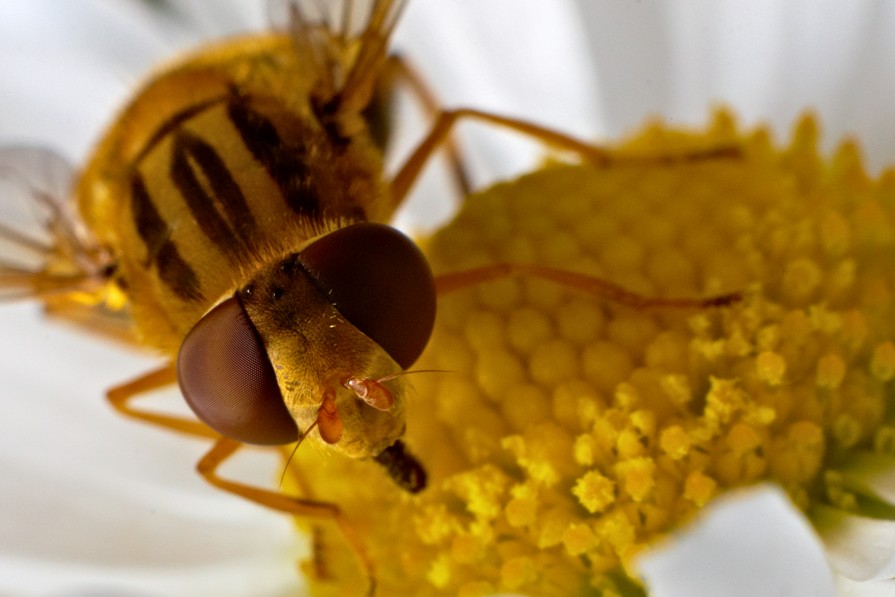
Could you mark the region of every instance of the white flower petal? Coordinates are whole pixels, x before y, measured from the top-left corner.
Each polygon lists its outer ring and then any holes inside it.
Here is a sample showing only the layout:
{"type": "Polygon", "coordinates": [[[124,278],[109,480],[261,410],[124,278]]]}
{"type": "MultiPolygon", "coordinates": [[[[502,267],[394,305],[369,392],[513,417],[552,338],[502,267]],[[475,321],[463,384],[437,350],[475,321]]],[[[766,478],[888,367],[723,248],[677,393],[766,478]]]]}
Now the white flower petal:
{"type": "Polygon", "coordinates": [[[842,483],[845,488],[865,496],[872,497],[889,504],[895,504],[895,458],[882,454],[869,452],[851,454],[848,460],[836,469],[842,476],[842,483]]]}
{"type": "Polygon", "coordinates": [[[895,592],[895,580],[888,580],[875,582],[861,581],[856,581],[840,576],[836,577],[837,597],[891,597],[895,592]]]}
{"type": "MultiPolygon", "coordinates": [[[[467,0],[462,2],[440,3],[436,9],[423,2],[410,2],[403,21],[396,34],[396,46],[411,51],[410,57],[436,92],[439,99],[446,107],[466,106],[526,119],[587,138],[594,137],[600,117],[593,72],[586,60],[586,41],[570,0],[554,1],[548,11],[540,0],[467,0]]],[[[499,143],[500,133],[492,127],[477,126],[476,134],[470,135],[472,154],[469,159],[478,174],[504,176],[520,166],[506,156],[506,144],[499,143]],[[507,170],[507,161],[516,168],[507,170]]],[[[530,143],[525,151],[519,151],[523,162],[543,153],[543,147],[530,143]]]]}
{"type": "MultiPolygon", "coordinates": [[[[0,595],[68,593],[77,590],[174,595],[193,594],[276,595],[286,588],[294,593],[300,586],[294,565],[305,542],[296,535],[289,519],[208,487],[194,471],[194,465],[208,445],[131,422],[115,414],[101,398],[106,387],[153,366],[153,360],[140,358],[119,346],[100,342],[73,329],[41,321],[33,305],[5,306],[0,312],[0,327],[5,333],[1,359],[5,399],[0,401],[0,470],[3,475],[0,512],[0,595]]],[[[226,473],[251,482],[269,484],[279,471],[278,459],[251,456],[226,473]]]]}
{"type": "Polygon", "coordinates": [[[781,490],[772,486],[764,486],[732,493],[717,499],[690,525],[678,533],[668,542],[642,555],[636,563],[654,597],[689,597],[695,595],[723,595],[727,597],[752,597],[758,595],[809,595],[820,597],[835,595],[832,577],[816,538],[809,525],[781,490]]]}
{"type": "MultiPolygon", "coordinates": [[[[542,0],[469,0],[447,3],[410,2],[395,35],[395,45],[430,86],[443,108],[471,107],[534,122],[587,139],[597,137],[602,120],[596,91],[595,72],[587,63],[586,41],[571,0],[556,0],[547,11],[542,0]],[[495,23],[501,23],[500,33],[495,34],[495,23]]],[[[531,167],[545,155],[543,146],[519,134],[480,123],[467,122],[458,125],[457,136],[467,168],[476,187],[511,176],[531,167]]],[[[444,221],[459,198],[452,180],[439,168],[426,168],[405,213],[399,216],[399,225],[429,226],[444,221]]],[[[403,110],[398,133],[413,133],[396,138],[393,163],[400,163],[429,127],[427,119],[403,110]]]]}
{"type": "Polygon", "coordinates": [[[779,135],[788,135],[794,120],[808,108],[820,113],[827,149],[849,134],[861,140],[874,170],[895,161],[895,138],[889,133],[895,118],[895,104],[888,100],[895,95],[895,40],[890,33],[895,25],[895,4],[870,0],[798,0],[783,2],[776,0],[712,0],[620,2],[597,2],[578,0],[586,24],[594,63],[598,65],[609,134],[615,137],[639,125],[645,118],[660,114],[670,122],[701,125],[709,108],[720,103],[730,106],[749,123],[769,122],[779,135]]]}
{"type": "Polygon", "coordinates": [[[842,575],[855,580],[880,580],[895,576],[895,521],[875,519],[858,515],[822,505],[818,505],[811,509],[810,518],[825,544],[831,563],[842,575]]]}

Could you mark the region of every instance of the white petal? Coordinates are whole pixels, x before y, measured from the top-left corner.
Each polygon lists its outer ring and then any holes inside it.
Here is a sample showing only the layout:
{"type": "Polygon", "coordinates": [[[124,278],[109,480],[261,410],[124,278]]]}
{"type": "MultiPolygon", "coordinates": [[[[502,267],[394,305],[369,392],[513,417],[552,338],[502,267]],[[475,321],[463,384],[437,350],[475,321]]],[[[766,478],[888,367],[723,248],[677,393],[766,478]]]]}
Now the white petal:
{"type": "Polygon", "coordinates": [[[605,112],[612,136],[631,130],[649,116],[660,114],[673,123],[702,124],[709,108],[720,103],[733,107],[749,123],[770,122],[780,135],[788,135],[795,118],[808,108],[821,113],[826,148],[831,148],[847,135],[858,137],[876,169],[895,160],[895,139],[890,133],[895,117],[895,104],[889,100],[895,93],[895,42],[890,33],[895,25],[895,4],[873,0],[797,0],[782,2],[775,0],[694,0],[626,2],[597,2],[578,0],[588,32],[593,62],[598,65],[605,112]]]}
{"type": "MultiPolygon", "coordinates": [[[[596,89],[596,72],[589,66],[585,40],[571,0],[554,0],[546,10],[543,0],[466,0],[446,3],[410,2],[395,35],[395,46],[421,74],[444,108],[471,107],[544,125],[584,139],[597,138],[602,120],[596,89]]],[[[543,144],[492,125],[468,122],[460,124],[457,132],[464,159],[476,187],[511,176],[531,167],[545,155],[543,144]]],[[[413,197],[426,199],[412,202],[400,223],[429,224],[442,221],[459,198],[450,178],[441,169],[427,168],[417,186],[413,197]]],[[[397,139],[394,153],[398,164],[420,139],[421,132],[428,129],[429,119],[414,118],[404,110],[399,132],[413,132],[397,139]]]]}
{"type": "MultiPolygon", "coordinates": [[[[207,448],[207,442],[192,440],[132,422],[115,414],[102,399],[104,389],[153,366],[155,362],[61,326],[42,321],[33,305],[5,306],[0,312],[0,329],[4,329],[0,366],[4,387],[0,408],[0,468],[3,488],[0,497],[0,595],[68,593],[77,590],[175,595],[179,594],[276,595],[285,590],[298,591],[297,560],[303,547],[289,519],[209,487],[194,472],[194,464],[207,448]]],[[[270,485],[280,468],[277,459],[251,456],[226,473],[253,483],[270,485]]],[[[177,404],[177,395],[167,397],[177,404]]]]}
{"type": "Polygon", "coordinates": [[[882,454],[866,452],[851,454],[848,460],[836,470],[843,475],[842,482],[845,488],[865,496],[872,497],[889,504],[895,504],[895,458],[882,454]]]}
{"type": "Polygon", "coordinates": [[[809,514],[827,549],[832,564],[842,575],[855,580],[877,580],[895,577],[895,521],[875,519],[857,515],[826,506],[815,506],[809,514]]]}
{"type": "MultiPolygon", "coordinates": [[[[208,445],[125,420],[110,409],[102,397],[107,388],[156,366],[157,361],[46,320],[35,305],[1,305],[0,379],[3,389],[0,405],[0,527],[0,594],[128,595],[296,595],[302,590],[295,563],[306,550],[290,519],[215,490],[200,480],[193,467],[208,445]]],[[[28,142],[57,148],[78,162],[129,94],[135,81],[159,60],[200,37],[194,32],[153,29],[141,2],[28,2],[0,3],[0,140],[5,144],[28,142]]],[[[251,456],[226,473],[268,487],[278,474],[278,459],[251,456]]],[[[170,402],[183,406],[175,394],[170,402]]]]}
{"type": "MultiPolygon", "coordinates": [[[[467,106],[521,118],[587,138],[595,136],[600,113],[596,98],[594,76],[586,57],[586,43],[570,0],[553,1],[548,11],[541,0],[467,0],[462,2],[440,3],[436,6],[421,2],[410,2],[396,39],[397,47],[407,52],[446,107],[467,106]]],[[[475,163],[484,160],[483,172],[493,176],[495,167],[502,176],[507,170],[501,167],[507,160],[504,145],[495,142],[495,127],[476,127],[479,131],[472,146],[483,145],[488,148],[470,158],[475,163]]],[[[543,154],[543,148],[529,147],[528,155],[543,154]]]]}
{"type": "Polygon", "coordinates": [[[823,552],[811,528],[781,490],[770,485],[735,492],[717,499],[690,525],[672,538],[668,543],[646,553],[637,562],[638,570],[642,573],[654,597],[687,597],[695,595],[723,595],[727,597],[751,597],[759,595],[809,595],[821,597],[835,595],[831,574],[824,559],[823,552]]]}
{"type": "Polygon", "coordinates": [[[895,581],[889,580],[875,582],[855,581],[840,576],[836,578],[837,593],[838,597],[891,597],[895,592],[895,581]]]}

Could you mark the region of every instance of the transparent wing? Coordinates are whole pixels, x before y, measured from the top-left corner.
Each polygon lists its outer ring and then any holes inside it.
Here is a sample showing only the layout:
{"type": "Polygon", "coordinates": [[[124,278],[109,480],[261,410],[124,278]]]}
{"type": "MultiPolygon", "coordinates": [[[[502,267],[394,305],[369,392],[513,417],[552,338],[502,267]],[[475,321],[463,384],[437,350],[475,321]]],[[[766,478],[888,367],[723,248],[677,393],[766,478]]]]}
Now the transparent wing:
{"type": "Polygon", "coordinates": [[[370,100],[380,70],[387,56],[389,40],[406,0],[272,0],[269,5],[270,19],[274,25],[284,25],[294,38],[296,49],[312,67],[317,79],[315,91],[317,102],[333,111],[345,110],[360,113],[370,100]]]}
{"type": "Polygon", "coordinates": [[[0,300],[23,298],[47,298],[64,294],[95,295],[107,281],[111,266],[111,258],[97,247],[76,215],[71,198],[73,171],[66,160],[52,151],[34,147],[0,147],[0,300]]]}

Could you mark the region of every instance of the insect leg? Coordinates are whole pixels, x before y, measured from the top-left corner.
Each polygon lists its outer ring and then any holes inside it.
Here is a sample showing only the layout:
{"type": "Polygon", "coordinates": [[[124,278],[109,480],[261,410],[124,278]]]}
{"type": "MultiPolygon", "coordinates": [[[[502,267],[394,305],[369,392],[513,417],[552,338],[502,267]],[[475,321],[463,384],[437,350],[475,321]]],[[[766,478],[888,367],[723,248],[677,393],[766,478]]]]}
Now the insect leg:
{"type": "Polygon", "coordinates": [[[462,119],[473,119],[512,130],[559,149],[579,154],[583,159],[600,168],[622,163],[667,164],[722,158],[739,157],[739,147],[731,145],[674,153],[644,155],[638,156],[618,153],[604,147],[597,146],[560,132],[527,121],[469,108],[442,111],[429,132],[392,180],[391,184],[393,208],[397,207],[406,196],[421,171],[433,153],[445,142],[456,123],[462,119]]]}
{"type": "Polygon", "coordinates": [[[261,488],[222,478],[217,473],[218,467],[245,445],[229,438],[219,438],[214,445],[197,464],[197,470],[209,483],[220,489],[234,494],[263,506],[296,516],[314,519],[331,519],[338,525],[346,540],[358,559],[369,581],[368,595],[373,595],[375,591],[375,578],[373,564],[364,547],[363,543],[345,518],[340,509],[336,504],[291,496],[281,492],[261,488]]]}
{"type": "Polygon", "coordinates": [[[107,398],[115,409],[126,416],[186,434],[217,439],[219,435],[201,422],[182,418],[133,408],[131,404],[131,400],[154,390],[176,383],[177,375],[174,363],[170,363],[162,367],[147,373],[131,381],[116,387],[107,392],[107,398]]]}
{"type": "Polygon", "coordinates": [[[356,554],[369,581],[369,595],[373,595],[375,584],[372,560],[368,557],[361,541],[335,504],[297,498],[278,492],[266,490],[221,478],[217,474],[217,468],[244,444],[220,436],[205,425],[197,421],[135,409],[130,404],[131,399],[177,382],[176,365],[170,363],[109,391],[107,397],[114,408],[127,416],[183,433],[217,440],[212,448],[197,464],[198,472],[212,485],[264,506],[298,516],[335,520],[350,546],[356,554]]]}
{"type": "Polygon", "coordinates": [[[630,291],[618,285],[598,277],[542,265],[499,262],[458,272],[438,275],[435,280],[437,294],[441,295],[489,281],[497,280],[515,275],[529,276],[545,280],[637,309],[661,308],[696,309],[727,306],[743,300],[740,292],[724,294],[706,298],[673,298],[648,297],[630,291]]]}
{"type": "MultiPolygon", "coordinates": [[[[404,86],[416,99],[428,117],[434,118],[443,112],[434,94],[427,84],[424,77],[405,59],[400,54],[393,54],[388,57],[379,80],[379,88],[377,92],[389,97],[398,86],[404,86]]],[[[462,197],[467,196],[472,189],[467,170],[462,160],[455,138],[449,135],[445,140],[443,147],[450,171],[455,180],[462,197]]]]}

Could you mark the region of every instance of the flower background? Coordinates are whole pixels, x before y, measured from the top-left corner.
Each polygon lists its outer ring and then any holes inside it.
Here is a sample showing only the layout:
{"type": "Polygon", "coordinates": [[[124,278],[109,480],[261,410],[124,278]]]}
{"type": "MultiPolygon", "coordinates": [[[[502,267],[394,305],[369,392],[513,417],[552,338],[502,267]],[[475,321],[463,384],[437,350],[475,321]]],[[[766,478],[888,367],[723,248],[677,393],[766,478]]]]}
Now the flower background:
{"type": "MultiPolygon", "coordinates": [[[[458,0],[451,3],[411,0],[396,36],[396,46],[417,64],[446,106],[469,105],[526,118],[585,137],[613,139],[637,127],[648,116],[658,115],[675,124],[701,124],[718,102],[732,106],[746,124],[769,121],[782,139],[798,114],[808,107],[820,113],[826,148],[846,134],[859,138],[874,169],[894,162],[895,86],[895,6],[885,2],[657,1],[458,0]]],[[[288,520],[206,487],[192,468],[207,446],[116,416],[101,398],[107,388],[153,367],[155,359],[42,318],[38,306],[24,303],[0,308],[0,594],[289,595],[299,584],[294,561],[303,549],[288,520]]],[[[259,30],[266,21],[264,2],[59,2],[15,0],[0,4],[0,144],[28,143],[57,149],[77,164],[142,75],[162,60],[205,39],[240,30],[259,30]]],[[[724,501],[698,541],[682,540],[675,559],[657,560],[647,568],[656,595],[724,594],[834,594],[833,580],[810,533],[774,492],[724,501]]],[[[461,138],[480,184],[530,164],[539,148],[500,132],[469,124],[461,138]]],[[[429,224],[448,213],[450,181],[435,171],[421,184],[403,221],[405,225],[429,224]]],[[[277,461],[260,454],[241,459],[232,474],[267,485],[277,472],[277,461]]],[[[395,153],[406,150],[420,123],[414,114],[395,153]]],[[[863,584],[861,594],[888,594],[889,587],[863,584]]],[[[160,404],[180,408],[174,394],[160,404]]],[[[855,587],[840,580],[841,592],[855,587]]]]}

